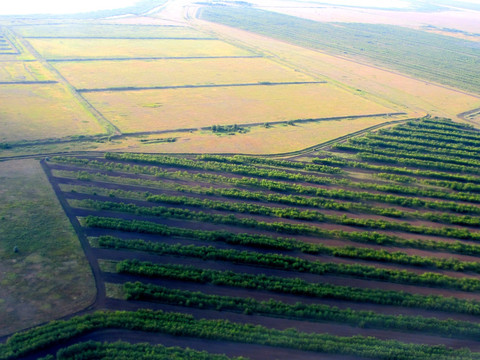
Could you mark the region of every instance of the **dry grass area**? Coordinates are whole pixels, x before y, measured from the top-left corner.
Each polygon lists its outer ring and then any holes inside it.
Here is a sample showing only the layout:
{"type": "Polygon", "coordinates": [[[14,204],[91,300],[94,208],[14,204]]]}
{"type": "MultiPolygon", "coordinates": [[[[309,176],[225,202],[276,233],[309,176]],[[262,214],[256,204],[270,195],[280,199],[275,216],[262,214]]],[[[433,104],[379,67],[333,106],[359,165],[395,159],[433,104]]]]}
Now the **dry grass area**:
{"type": "Polygon", "coordinates": [[[130,25],[102,24],[95,23],[79,24],[65,23],[61,24],[24,25],[12,27],[15,31],[24,37],[61,37],[65,38],[72,37],[116,37],[137,38],[141,37],[170,38],[203,38],[208,36],[192,28],[185,26],[154,26],[135,24],[130,25]]]}
{"type": "Polygon", "coordinates": [[[262,48],[271,53],[274,58],[281,62],[311,74],[328,77],[329,81],[337,82],[355,89],[360,89],[371,95],[373,100],[387,105],[393,103],[411,113],[417,115],[428,113],[437,116],[443,116],[462,121],[455,116],[465,111],[480,107],[480,97],[435,84],[415,79],[401,74],[336,56],[332,56],[321,52],[303,48],[262,36],[220,25],[198,21],[201,26],[218,32],[243,45],[253,45],[262,48]]]}
{"type": "Polygon", "coordinates": [[[0,85],[0,130],[0,142],[13,142],[23,140],[32,140],[50,138],[58,138],[77,135],[91,135],[104,133],[104,129],[100,126],[94,117],[60,84],[38,84],[33,85],[0,85]]]}
{"type": "Polygon", "coordinates": [[[73,313],[86,307],[94,300],[95,287],[92,275],[78,240],[37,160],[18,160],[0,163],[0,335],[4,335],[73,313]],[[18,253],[13,253],[14,246],[18,247],[18,253]]]}
{"type": "Polygon", "coordinates": [[[53,76],[43,65],[38,62],[28,62],[13,61],[9,62],[2,62],[0,69],[0,82],[8,82],[31,81],[38,81],[53,80],[53,76]]]}
{"type": "Polygon", "coordinates": [[[304,119],[388,113],[398,111],[378,104],[329,84],[304,84],[301,85],[251,86],[208,88],[199,88],[89,93],[84,94],[88,101],[100,111],[103,115],[123,132],[128,133],[171,130],[233,124],[249,124],[304,119]]]}
{"type": "Polygon", "coordinates": [[[177,86],[186,85],[224,84],[271,82],[280,82],[313,81],[318,80],[302,73],[264,58],[247,58],[243,59],[221,58],[214,59],[172,59],[156,60],[106,61],[59,62],[54,64],[55,68],[77,89],[87,89],[121,87],[177,86]]]}
{"type": "Polygon", "coordinates": [[[345,135],[393,120],[387,117],[374,117],[376,118],[348,119],[296,124],[294,126],[284,124],[274,125],[268,128],[262,126],[252,127],[249,132],[243,134],[227,135],[220,136],[208,131],[189,133],[172,133],[161,136],[151,135],[142,139],[158,139],[164,137],[177,137],[177,142],[142,143],[139,139],[130,138],[118,143],[114,141],[109,147],[116,146],[118,151],[150,153],[232,153],[255,154],[276,154],[295,151],[329,141],[345,135]]]}
{"type": "Polygon", "coordinates": [[[203,57],[226,56],[246,56],[253,55],[252,53],[219,40],[200,40],[186,39],[182,40],[170,39],[57,39],[29,39],[30,44],[46,59],[64,59],[129,58],[170,57],[203,57]]]}

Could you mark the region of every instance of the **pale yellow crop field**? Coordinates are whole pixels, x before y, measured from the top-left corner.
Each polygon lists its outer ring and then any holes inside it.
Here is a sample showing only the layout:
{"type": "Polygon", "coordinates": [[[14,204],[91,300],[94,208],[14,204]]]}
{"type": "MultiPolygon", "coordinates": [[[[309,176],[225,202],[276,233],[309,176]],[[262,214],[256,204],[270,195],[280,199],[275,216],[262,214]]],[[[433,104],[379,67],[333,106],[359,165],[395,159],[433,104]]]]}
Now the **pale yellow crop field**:
{"type": "MultiPolygon", "coordinates": [[[[133,143],[133,139],[124,144],[124,148],[119,148],[118,151],[153,153],[227,153],[254,154],[277,154],[295,151],[326,142],[373,126],[382,124],[393,119],[388,117],[374,117],[370,118],[331,120],[305,123],[298,123],[293,126],[289,125],[275,125],[269,128],[261,126],[251,128],[248,133],[223,136],[219,136],[211,132],[177,133],[170,133],[162,136],[167,137],[178,137],[176,142],[155,143],[151,144],[133,143]]],[[[405,118],[405,117],[395,117],[394,120],[405,118]]]]}
{"type": "Polygon", "coordinates": [[[225,84],[271,82],[300,82],[317,80],[307,75],[264,58],[219,58],[213,59],[208,58],[204,59],[172,59],[152,60],[104,61],[58,62],[53,65],[76,89],[87,89],[121,87],[177,86],[186,85],[225,84]]]}
{"type": "Polygon", "coordinates": [[[388,113],[396,111],[329,84],[304,84],[296,85],[255,86],[154,90],[84,93],[87,100],[95,107],[111,122],[123,132],[128,133],[205,127],[218,124],[249,124],[302,119],[388,113]]]}
{"type": "Polygon", "coordinates": [[[31,81],[38,81],[53,80],[53,76],[43,65],[38,62],[5,61],[1,63],[0,70],[0,82],[8,82],[31,81]]]}
{"type": "Polygon", "coordinates": [[[144,37],[163,38],[204,38],[209,36],[190,27],[184,26],[160,26],[138,25],[91,24],[74,24],[67,23],[63,24],[48,24],[24,25],[11,27],[14,31],[27,38],[32,37],[108,37],[140,38],[144,37]]]}
{"type": "Polygon", "coordinates": [[[244,56],[253,55],[252,53],[219,40],[196,40],[188,39],[184,40],[172,39],[57,39],[30,39],[28,40],[35,49],[44,57],[50,59],[126,58],[171,57],[198,57],[221,56],[244,56]]]}
{"type": "Polygon", "coordinates": [[[216,24],[204,22],[198,22],[209,29],[230,37],[229,41],[238,42],[242,44],[253,44],[277,56],[281,56],[283,61],[293,67],[309,73],[327,77],[327,81],[337,81],[350,87],[364,90],[381,102],[382,98],[386,105],[393,103],[400,107],[404,108],[406,112],[415,113],[419,116],[429,113],[434,116],[447,117],[460,121],[456,114],[480,107],[480,97],[430,82],[428,82],[366,64],[289,44],[256,34],[216,24]]]}
{"type": "Polygon", "coordinates": [[[38,84],[33,85],[0,85],[0,142],[13,142],[23,140],[30,140],[50,138],[60,138],[75,135],[90,135],[104,133],[104,129],[98,123],[94,117],[60,84],[38,84]]]}

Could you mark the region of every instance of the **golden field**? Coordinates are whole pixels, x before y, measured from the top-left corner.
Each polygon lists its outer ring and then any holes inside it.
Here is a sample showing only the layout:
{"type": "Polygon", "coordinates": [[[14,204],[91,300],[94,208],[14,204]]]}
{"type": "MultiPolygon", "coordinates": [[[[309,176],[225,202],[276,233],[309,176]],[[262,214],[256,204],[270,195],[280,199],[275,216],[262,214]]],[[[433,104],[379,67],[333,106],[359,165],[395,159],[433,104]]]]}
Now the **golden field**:
{"type": "Polygon", "coordinates": [[[130,58],[169,57],[202,57],[225,56],[246,56],[253,55],[252,53],[219,40],[198,40],[188,39],[184,40],[168,39],[55,39],[28,39],[31,44],[41,55],[47,59],[63,59],[130,58]]]}
{"type": "MultiPolygon", "coordinates": [[[[358,88],[371,96],[372,100],[388,106],[393,103],[402,108],[407,112],[421,116],[427,113],[435,116],[448,117],[458,121],[457,114],[480,107],[480,97],[451,88],[430,82],[420,80],[395,72],[337,56],[330,55],[317,51],[300,47],[248,32],[216,24],[200,21],[196,22],[203,28],[212,30],[228,37],[231,42],[245,46],[254,45],[264,49],[280,59],[282,63],[310,74],[327,77],[327,81],[333,82],[349,87],[354,91],[358,88]]],[[[479,121],[474,125],[480,125],[479,121]]]]}
{"type": "Polygon", "coordinates": [[[374,114],[397,112],[398,110],[380,105],[362,97],[329,84],[304,84],[296,85],[255,86],[154,90],[84,93],[85,98],[122,132],[127,133],[171,130],[189,128],[199,128],[215,125],[238,124],[249,124],[302,119],[374,114]]]}
{"type": "Polygon", "coordinates": [[[226,84],[268,82],[301,82],[318,80],[265,58],[246,58],[242,59],[222,58],[206,59],[172,59],[150,60],[112,61],[101,61],[63,62],[55,63],[54,67],[77,89],[91,89],[100,88],[123,87],[176,86],[187,85],[226,84]]]}
{"type": "Polygon", "coordinates": [[[145,37],[164,38],[203,38],[209,36],[190,27],[184,26],[160,26],[138,25],[120,25],[91,23],[79,24],[64,23],[64,24],[21,25],[12,27],[15,32],[26,38],[33,37],[62,37],[66,38],[71,37],[114,37],[137,38],[145,37]]]}
{"type": "Polygon", "coordinates": [[[33,85],[0,85],[0,130],[0,142],[13,142],[23,140],[31,140],[51,138],[58,138],[75,135],[90,135],[103,133],[104,129],[100,126],[94,117],[60,84],[37,84],[33,85]]]}

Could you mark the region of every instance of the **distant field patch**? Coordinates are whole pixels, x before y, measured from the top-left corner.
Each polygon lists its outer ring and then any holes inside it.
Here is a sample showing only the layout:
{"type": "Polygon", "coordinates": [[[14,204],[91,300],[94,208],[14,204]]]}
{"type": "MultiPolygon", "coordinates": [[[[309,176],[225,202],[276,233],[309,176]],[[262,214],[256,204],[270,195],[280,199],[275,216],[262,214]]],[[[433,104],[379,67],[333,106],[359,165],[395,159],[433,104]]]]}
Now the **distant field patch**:
{"type": "Polygon", "coordinates": [[[44,81],[53,79],[52,75],[38,62],[27,62],[13,61],[9,62],[2,62],[0,69],[0,82],[9,82],[32,81],[44,81]]]}
{"type": "Polygon", "coordinates": [[[58,37],[62,38],[75,37],[113,37],[136,38],[142,37],[149,38],[160,38],[164,37],[169,38],[188,38],[211,37],[192,28],[183,26],[161,26],[139,25],[125,25],[97,24],[93,25],[89,24],[56,24],[54,25],[25,25],[12,27],[14,30],[24,37],[28,38],[45,37],[58,37]]]}
{"type": "Polygon", "coordinates": [[[140,60],[124,61],[60,62],[53,65],[77,89],[113,88],[118,87],[177,86],[186,85],[226,84],[245,83],[313,81],[311,77],[264,58],[245,58],[241,59],[223,58],[215,59],[176,59],[144,61],[140,60]]]}
{"type": "Polygon", "coordinates": [[[29,39],[32,46],[44,57],[48,59],[60,59],[131,58],[168,57],[204,57],[227,56],[246,56],[253,55],[252,53],[218,40],[195,40],[189,39],[185,40],[163,39],[29,39]]]}
{"type": "Polygon", "coordinates": [[[258,86],[181,89],[87,93],[83,94],[105,117],[126,133],[169,130],[204,127],[221,124],[249,124],[310,118],[325,118],[330,117],[388,113],[396,111],[327,84],[304,84],[298,85],[258,86]]]}
{"type": "Polygon", "coordinates": [[[0,54],[16,54],[17,52],[17,51],[7,39],[0,33],[0,54]]]}
{"type": "Polygon", "coordinates": [[[36,85],[0,85],[0,142],[10,142],[24,140],[32,140],[50,138],[58,138],[77,135],[91,135],[105,132],[93,116],[88,113],[77,100],[72,97],[65,88],[58,84],[49,85],[40,84],[36,85]]]}

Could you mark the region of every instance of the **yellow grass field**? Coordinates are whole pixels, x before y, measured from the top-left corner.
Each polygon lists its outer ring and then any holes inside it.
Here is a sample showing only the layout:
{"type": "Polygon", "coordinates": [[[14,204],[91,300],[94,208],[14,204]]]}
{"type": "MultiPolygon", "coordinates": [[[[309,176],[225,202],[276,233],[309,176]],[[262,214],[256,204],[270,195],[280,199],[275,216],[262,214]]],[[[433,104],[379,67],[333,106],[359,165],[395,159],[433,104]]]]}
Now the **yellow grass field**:
{"type": "MultiPolygon", "coordinates": [[[[294,124],[294,126],[281,124],[266,128],[262,126],[252,127],[249,132],[242,134],[219,136],[209,131],[189,133],[172,133],[160,135],[151,135],[145,139],[152,139],[164,137],[177,137],[177,142],[151,143],[142,143],[134,138],[130,138],[118,143],[110,144],[110,148],[120,151],[150,153],[230,153],[253,154],[276,154],[295,151],[326,142],[348,134],[390,121],[393,118],[383,117],[375,117],[373,118],[347,119],[294,124]]],[[[99,150],[108,150],[108,148],[102,149],[105,144],[101,144],[99,150]]],[[[395,121],[403,117],[394,117],[395,121]]]]}
{"type": "Polygon", "coordinates": [[[66,23],[64,24],[58,24],[24,25],[11,27],[14,31],[26,38],[33,37],[103,37],[114,37],[137,38],[147,37],[162,38],[204,38],[210,36],[200,32],[190,27],[184,26],[160,26],[136,25],[89,24],[72,24],[66,23]]]}
{"type": "MultiPolygon", "coordinates": [[[[253,44],[270,52],[274,55],[281,56],[283,62],[293,67],[309,73],[327,77],[327,81],[337,81],[348,86],[366,91],[380,101],[384,100],[388,103],[393,103],[419,115],[429,113],[435,116],[449,117],[457,121],[463,121],[455,115],[469,110],[480,107],[480,97],[459,91],[436,84],[412,78],[401,74],[336,56],[332,56],[321,52],[303,48],[244,31],[216,24],[198,21],[201,26],[218,32],[243,45],[253,44]]],[[[480,122],[476,124],[480,126],[480,122]]]]}
{"type": "Polygon", "coordinates": [[[101,61],[63,62],[55,63],[54,67],[77,89],[89,89],[133,86],[138,87],[219,84],[252,83],[263,82],[292,82],[313,81],[318,80],[264,58],[218,58],[216,59],[178,59],[115,61],[101,61]]]}
{"type": "Polygon", "coordinates": [[[14,61],[10,62],[2,62],[0,68],[0,82],[8,82],[31,81],[38,81],[53,80],[53,76],[43,65],[38,62],[27,62],[14,61]]]}
{"type": "Polygon", "coordinates": [[[194,40],[190,39],[186,40],[162,39],[28,39],[32,46],[44,57],[48,59],[67,59],[110,58],[128,58],[169,57],[198,57],[221,56],[244,56],[253,55],[252,53],[219,40],[194,40]]]}
{"type": "Polygon", "coordinates": [[[380,105],[329,84],[304,84],[299,85],[255,86],[157,90],[87,93],[83,94],[105,117],[125,133],[143,132],[205,127],[217,124],[249,124],[302,119],[374,114],[397,112],[397,110],[380,105]]]}
{"type": "Polygon", "coordinates": [[[13,142],[23,140],[32,140],[50,138],[58,138],[76,135],[90,135],[104,133],[104,129],[100,126],[94,117],[60,84],[34,85],[0,85],[0,142],[13,142]]]}

